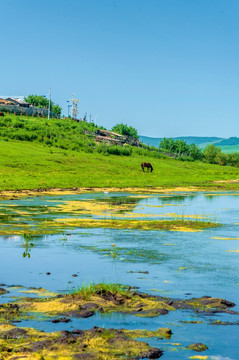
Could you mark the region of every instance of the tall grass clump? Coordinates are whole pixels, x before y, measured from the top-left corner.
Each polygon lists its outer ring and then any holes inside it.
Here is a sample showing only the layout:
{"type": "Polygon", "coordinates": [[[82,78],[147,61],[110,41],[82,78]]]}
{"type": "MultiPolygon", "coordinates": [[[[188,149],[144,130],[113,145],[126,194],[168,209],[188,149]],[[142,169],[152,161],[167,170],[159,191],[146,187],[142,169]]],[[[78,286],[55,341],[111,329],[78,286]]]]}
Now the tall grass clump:
{"type": "Polygon", "coordinates": [[[79,296],[83,299],[86,300],[90,300],[93,295],[96,294],[102,295],[105,293],[111,292],[113,294],[118,294],[130,296],[130,291],[126,289],[123,285],[103,282],[98,284],[93,283],[86,285],[88,284],[83,283],[81,287],[73,290],[71,294],[74,296],[79,296]]]}

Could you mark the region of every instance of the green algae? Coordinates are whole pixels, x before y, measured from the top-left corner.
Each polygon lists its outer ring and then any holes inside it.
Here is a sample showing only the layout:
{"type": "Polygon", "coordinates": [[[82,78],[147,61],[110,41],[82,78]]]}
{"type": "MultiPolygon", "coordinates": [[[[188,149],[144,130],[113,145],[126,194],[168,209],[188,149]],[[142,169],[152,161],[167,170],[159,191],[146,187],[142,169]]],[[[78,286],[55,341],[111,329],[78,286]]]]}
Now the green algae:
{"type": "Polygon", "coordinates": [[[159,252],[159,251],[147,249],[141,249],[137,247],[123,247],[115,246],[115,244],[112,244],[112,247],[104,248],[97,246],[80,245],[79,247],[83,249],[93,251],[91,252],[96,253],[101,256],[107,256],[113,259],[127,262],[131,262],[144,263],[150,261],[151,264],[159,263],[165,260],[168,260],[169,256],[159,252]]]}
{"type": "Polygon", "coordinates": [[[191,344],[186,347],[187,349],[199,352],[205,351],[209,348],[204,344],[200,343],[193,343],[195,344],[191,344]]]}

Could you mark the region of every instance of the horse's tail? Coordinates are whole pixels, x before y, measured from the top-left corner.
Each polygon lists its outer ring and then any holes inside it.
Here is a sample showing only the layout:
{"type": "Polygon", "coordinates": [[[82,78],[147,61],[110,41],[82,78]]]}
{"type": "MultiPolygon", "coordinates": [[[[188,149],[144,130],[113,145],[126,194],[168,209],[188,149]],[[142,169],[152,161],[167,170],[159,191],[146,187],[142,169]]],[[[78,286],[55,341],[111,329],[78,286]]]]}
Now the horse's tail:
{"type": "Polygon", "coordinates": [[[151,173],[153,170],[153,168],[151,164],[150,163],[151,167],[151,173]]]}
{"type": "Polygon", "coordinates": [[[141,168],[144,169],[143,163],[141,163],[141,168]]]}

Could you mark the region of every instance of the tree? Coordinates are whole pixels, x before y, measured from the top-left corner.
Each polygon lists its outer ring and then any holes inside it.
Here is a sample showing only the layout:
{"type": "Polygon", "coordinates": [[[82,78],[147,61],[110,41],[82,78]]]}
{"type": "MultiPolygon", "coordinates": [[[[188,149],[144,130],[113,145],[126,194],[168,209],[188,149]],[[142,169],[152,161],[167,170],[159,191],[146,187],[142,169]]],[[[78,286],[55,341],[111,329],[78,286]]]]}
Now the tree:
{"type": "Polygon", "coordinates": [[[159,147],[161,150],[168,151],[169,147],[169,139],[164,137],[160,142],[159,147]]]}
{"type": "Polygon", "coordinates": [[[221,154],[221,149],[212,144],[208,145],[207,145],[203,151],[203,155],[206,162],[213,164],[217,163],[216,159],[219,154],[221,154]]]}
{"type": "Polygon", "coordinates": [[[189,149],[188,145],[187,144],[184,140],[178,139],[175,142],[175,148],[176,152],[180,155],[184,154],[185,156],[188,153],[189,149]]]}
{"type": "Polygon", "coordinates": [[[193,143],[189,145],[189,154],[194,160],[198,160],[202,159],[203,156],[202,151],[200,148],[193,143]]]}
{"type": "MultiPolygon", "coordinates": [[[[36,95],[29,95],[23,99],[25,100],[25,101],[38,108],[48,108],[49,104],[49,100],[46,98],[42,96],[36,95]]],[[[59,116],[61,115],[61,112],[62,108],[58,105],[51,101],[50,102],[50,111],[59,116]]]]}
{"type": "Polygon", "coordinates": [[[138,139],[138,134],[136,129],[131,126],[129,126],[126,124],[121,123],[119,124],[115,124],[117,125],[113,126],[111,130],[114,132],[118,133],[122,135],[134,137],[134,138],[138,139]]]}

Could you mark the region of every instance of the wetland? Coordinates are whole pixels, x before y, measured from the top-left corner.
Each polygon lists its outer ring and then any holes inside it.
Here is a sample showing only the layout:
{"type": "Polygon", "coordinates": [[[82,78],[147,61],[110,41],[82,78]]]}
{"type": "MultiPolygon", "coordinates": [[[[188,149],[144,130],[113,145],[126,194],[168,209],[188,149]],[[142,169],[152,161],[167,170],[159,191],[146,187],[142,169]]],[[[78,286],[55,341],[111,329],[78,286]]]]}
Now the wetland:
{"type": "Polygon", "coordinates": [[[239,241],[238,228],[238,192],[205,192],[183,191],[140,193],[101,191],[97,192],[45,194],[13,197],[0,200],[0,284],[0,346],[2,359],[116,359],[120,358],[139,359],[153,358],[174,359],[197,359],[234,360],[238,358],[239,293],[238,266],[239,241]]]}

